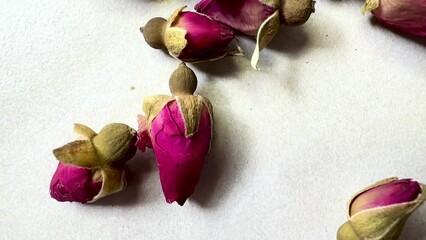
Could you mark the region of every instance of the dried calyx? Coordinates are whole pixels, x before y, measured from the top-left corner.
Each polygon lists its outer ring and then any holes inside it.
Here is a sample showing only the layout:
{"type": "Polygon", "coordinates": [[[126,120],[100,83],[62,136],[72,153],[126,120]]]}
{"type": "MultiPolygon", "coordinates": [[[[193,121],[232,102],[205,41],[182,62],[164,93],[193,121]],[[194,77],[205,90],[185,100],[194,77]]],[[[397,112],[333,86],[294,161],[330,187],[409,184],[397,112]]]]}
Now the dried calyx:
{"type": "Polygon", "coordinates": [[[280,12],[283,25],[284,24],[290,26],[295,26],[303,24],[308,20],[311,14],[315,12],[315,1],[311,0],[281,0],[280,3],[280,12]]]}
{"type": "Polygon", "coordinates": [[[153,48],[158,49],[165,49],[166,47],[164,43],[164,35],[165,29],[167,25],[167,20],[163,18],[159,17],[157,17],[150,20],[146,23],[145,27],[141,27],[140,30],[144,37],[147,44],[153,48]]]}
{"type": "Polygon", "coordinates": [[[173,72],[169,80],[169,84],[170,92],[174,95],[193,95],[197,87],[197,78],[194,72],[183,63],[181,63],[177,69],[173,72]]]}

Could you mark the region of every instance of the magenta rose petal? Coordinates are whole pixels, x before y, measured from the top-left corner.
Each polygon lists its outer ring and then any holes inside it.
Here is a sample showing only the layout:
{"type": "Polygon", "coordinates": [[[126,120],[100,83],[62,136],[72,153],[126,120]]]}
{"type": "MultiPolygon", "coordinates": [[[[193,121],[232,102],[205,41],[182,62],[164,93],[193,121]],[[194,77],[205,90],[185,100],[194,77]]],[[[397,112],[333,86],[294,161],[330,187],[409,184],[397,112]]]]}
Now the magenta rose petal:
{"type": "Polygon", "coordinates": [[[102,181],[96,181],[92,180],[92,172],[90,169],[69,165],[59,162],[57,169],[55,172],[50,184],[50,191],[51,197],[59,201],[63,201],[78,202],[85,203],[92,200],[99,192],[102,186],[102,181]]]}
{"type": "Polygon", "coordinates": [[[422,37],[426,37],[426,0],[367,0],[363,8],[363,13],[369,11],[373,14],[375,18],[389,28],[398,30],[409,34],[416,35],[422,37]]]}
{"type": "Polygon", "coordinates": [[[153,138],[153,144],[157,159],[160,173],[160,179],[167,202],[171,203],[175,201],[182,205],[193,192],[199,180],[200,175],[204,162],[204,156],[208,153],[211,136],[211,124],[210,115],[206,107],[202,108],[199,129],[195,134],[188,138],[185,135],[185,124],[182,114],[176,101],[173,101],[168,103],[153,121],[151,131],[153,138]]]}
{"type": "Polygon", "coordinates": [[[263,22],[277,10],[275,8],[262,3],[258,0],[235,0],[231,1],[227,0],[203,0],[194,6],[196,11],[210,16],[214,20],[221,22],[243,33],[250,35],[256,35],[258,30],[263,22]]]}

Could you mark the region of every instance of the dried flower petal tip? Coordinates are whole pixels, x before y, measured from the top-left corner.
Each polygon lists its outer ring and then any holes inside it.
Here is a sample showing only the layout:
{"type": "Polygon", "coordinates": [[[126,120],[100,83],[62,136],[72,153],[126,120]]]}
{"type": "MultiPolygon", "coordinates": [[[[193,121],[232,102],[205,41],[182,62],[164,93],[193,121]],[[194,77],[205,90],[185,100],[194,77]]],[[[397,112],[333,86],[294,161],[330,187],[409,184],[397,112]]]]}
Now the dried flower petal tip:
{"type": "Polygon", "coordinates": [[[366,1],[362,9],[363,14],[369,10],[375,17],[377,19],[389,28],[399,30],[406,33],[422,37],[426,37],[426,0],[366,0],[366,1]]]}
{"type": "Polygon", "coordinates": [[[251,64],[253,68],[257,69],[257,63],[259,59],[259,52],[266,47],[277,33],[281,24],[292,26],[299,25],[305,23],[314,11],[314,0],[235,0],[231,1],[225,0],[201,0],[195,7],[196,11],[207,15],[215,20],[223,23],[244,34],[256,36],[257,43],[251,60],[251,64]]]}
{"type": "Polygon", "coordinates": [[[409,179],[398,180],[397,178],[390,178],[376,183],[357,194],[351,199],[348,210],[349,220],[339,228],[337,235],[337,240],[360,240],[365,239],[388,240],[396,240],[400,235],[406,221],[411,213],[421,205],[426,199],[425,185],[409,179]]]}
{"type": "MultiPolygon", "coordinates": [[[[172,96],[162,95],[156,95],[144,98],[143,109],[147,116],[148,122],[141,116],[137,117],[140,124],[139,128],[149,133],[138,134],[143,137],[149,135],[151,139],[151,143],[157,159],[160,176],[163,192],[168,203],[176,202],[181,206],[192,195],[199,180],[200,174],[204,163],[204,159],[209,150],[213,124],[212,111],[212,107],[208,99],[197,95],[193,95],[197,85],[197,80],[194,72],[183,63],[173,72],[169,83],[172,96]]],[[[146,143],[146,140],[140,139],[139,143],[146,143]]],[[[142,144],[144,148],[147,144],[142,144]]]]}
{"type": "Polygon", "coordinates": [[[82,203],[93,202],[100,198],[122,190],[125,186],[125,182],[123,164],[134,156],[136,149],[135,145],[136,139],[136,131],[124,124],[118,123],[113,123],[105,126],[98,134],[88,127],[81,124],[75,124],[74,130],[81,135],[82,139],[74,141],[52,151],[60,162],[50,184],[50,191],[51,197],[59,201],[73,201],[82,203]]]}
{"type": "Polygon", "coordinates": [[[147,43],[152,47],[158,49],[166,49],[169,53],[172,56],[186,62],[195,62],[212,60],[216,60],[234,52],[234,50],[227,49],[228,44],[235,38],[233,30],[224,24],[214,21],[207,16],[193,12],[182,11],[186,7],[182,7],[174,12],[168,20],[161,18],[154,18],[147,22],[146,26],[140,29],[147,43]]]}

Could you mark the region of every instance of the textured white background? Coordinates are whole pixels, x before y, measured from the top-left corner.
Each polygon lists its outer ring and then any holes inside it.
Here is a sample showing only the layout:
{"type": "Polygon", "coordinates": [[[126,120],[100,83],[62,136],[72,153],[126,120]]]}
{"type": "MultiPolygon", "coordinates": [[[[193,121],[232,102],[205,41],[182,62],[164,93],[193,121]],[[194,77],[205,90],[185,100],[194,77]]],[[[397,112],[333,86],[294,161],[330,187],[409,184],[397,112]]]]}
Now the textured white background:
{"type": "MultiPolygon", "coordinates": [[[[168,77],[179,63],[160,51],[152,49],[145,44],[138,29],[152,17],[161,16],[166,17],[175,9],[186,3],[191,10],[197,1],[112,0],[68,1],[1,0],[0,8],[0,239],[266,239],[323,240],[335,239],[336,230],[346,219],[346,204],[352,194],[373,182],[391,176],[410,177],[426,183],[426,41],[405,36],[386,30],[366,16],[360,14],[361,1],[318,0],[315,12],[305,26],[294,28],[284,27],[268,48],[262,52],[259,73],[250,68],[249,57],[233,58],[192,66],[200,79],[197,93],[210,99],[215,108],[215,134],[211,151],[195,193],[183,207],[165,202],[152,152],[137,155],[129,164],[129,185],[125,191],[90,205],[57,202],[50,198],[48,188],[50,179],[57,164],[50,150],[73,139],[72,123],[81,122],[97,130],[109,122],[124,122],[136,128],[136,115],[141,112],[141,101],[146,94],[168,93],[168,77]]],[[[422,206],[409,220],[401,240],[426,240],[426,206],[422,206]]],[[[254,48],[253,40],[243,37],[240,42],[249,54],[254,48]]]]}

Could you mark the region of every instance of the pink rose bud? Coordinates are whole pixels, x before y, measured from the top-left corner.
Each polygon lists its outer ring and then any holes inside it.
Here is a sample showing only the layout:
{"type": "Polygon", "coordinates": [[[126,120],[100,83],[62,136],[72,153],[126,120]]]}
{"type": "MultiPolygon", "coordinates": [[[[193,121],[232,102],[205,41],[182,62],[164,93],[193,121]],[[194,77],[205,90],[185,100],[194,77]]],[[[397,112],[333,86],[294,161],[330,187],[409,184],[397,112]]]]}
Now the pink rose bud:
{"type": "Polygon", "coordinates": [[[85,203],[90,201],[100,192],[102,185],[102,180],[100,174],[95,174],[95,172],[90,169],[66,164],[59,162],[57,169],[51,181],[50,187],[50,191],[51,197],[59,201],[63,201],[78,202],[85,203]]]}
{"type": "Polygon", "coordinates": [[[231,0],[201,0],[195,7],[196,11],[207,15],[215,20],[223,23],[245,34],[250,35],[257,36],[257,45],[252,57],[251,64],[256,69],[260,51],[265,48],[277,33],[281,24],[292,26],[303,24],[307,21],[311,13],[314,12],[314,0],[231,0]]]}
{"type": "Polygon", "coordinates": [[[407,179],[402,179],[389,182],[370,189],[356,196],[351,205],[350,215],[353,215],[361,211],[377,207],[387,206],[389,205],[413,201],[419,196],[421,192],[421,188],[418,182],[407,179]]]}
{"type": "Polygon", "coordinates": [[[212,135],[212,108],[210,102],[205,98],[193,94],[197,85],[197,80],[195,75],[192,70],[182,63],[177,70],[173,73],[170,79],[170,89],[173,96],[159,95],[151,96],[144,99],[144,111],[147,115],[148,123],[144,121],[142,116],[138,116],[140,125],[139,127],[143,132],[137,135],[141,138],[137,140],[141,145],[140,149],[144,149],[150,143],[146,138],[148,131],[152,144],[157,160],[163,192],[168,203],[176,201],[179,205],[183,205],[189,196],[193,193],[198,182],[202,168],[204,164],[204,159],[210,148],[210,142],[212,135]]]}
{"type": "Polygon", "coordinates": [[[350,200],[348,214],[349,220],[338,229],[337,240],[359,240],[366,239],[389,240],[396,240],[400,235],[406,221],[411,213],[421,205],[426,199],[425,185],[409,179],[398,180],[397,178],[390,178],[376,183],[357,194],[350,200]]]}
{"type": "Polygon", "coordinates": [[[136,131],[124,124],[114,123],[105,126],[98,134],[88,127],[81,124],[75,124],[74,130],[81,135],[82,139],[71,142],[57,149],[53,150],[54,156],[60,161],[50,184],[50,193],[51,197],[59,201],[82,202],[80,203],[93,202],[100,198],[122,190],[126,186],[123,164],[134,156],[136,149],[135,145],[136,141],[136,131]]]}
{"type": "Polygon", "coordinates": [[[387,27],[394,29],[417,36],[426,37],[426,0],[366,0],[362,10],[363,14],[364,12],[371,11],[374,16],[387,27]]]}
{"type": "Polygon", "coordinates": [[[224,24],[214,21],[207,16],[193,12],[187,12],[181,11],[186,7],[182,7],[174,12],[171,17],[167,20],[163,18],[154,18],[148,21],[145,27],[140,28],[146,42],[152,47],[158,49],[167,49],[170,55],[183,61],[188,62],[195,62],[213,60],[221,58],[233,52],[227,49],[228,44],[235,38],[233,30],[224,24]]]}

